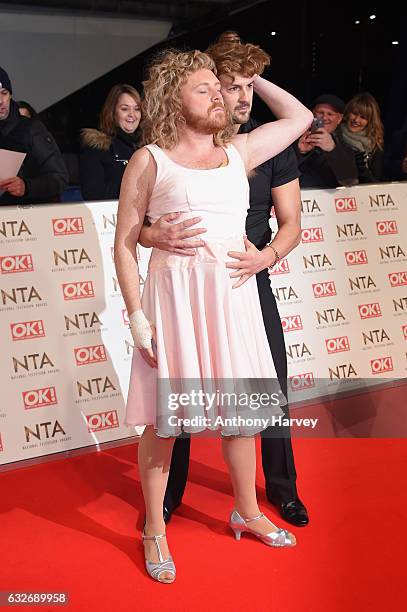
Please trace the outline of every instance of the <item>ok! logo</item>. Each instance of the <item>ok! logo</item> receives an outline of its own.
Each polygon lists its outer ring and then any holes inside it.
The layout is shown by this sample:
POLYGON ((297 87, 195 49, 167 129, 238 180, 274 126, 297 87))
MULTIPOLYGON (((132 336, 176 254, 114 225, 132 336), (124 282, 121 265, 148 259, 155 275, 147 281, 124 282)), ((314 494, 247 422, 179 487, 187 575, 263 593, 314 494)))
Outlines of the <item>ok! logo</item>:
POLYGON ((69 217, 67 218, 58 218, 52 219, 53 232, 55 236, 63 236, 75 234, 80 234, 84 233, 83 217, 69 217))
POLYGON ((65 301, 81 299, 93 298, 95 295, 92 281, 81 281, 77 282, 66 283, 62 284, 63 295, 65 301))
POLYGON ((32 255, 30 254, 23 254, 19 255, 15 255, 5 256, 0 257, 0 270, 2 274, 10 274, 24 272, 32 272, 34 269, 32 255))
POLYGON ((45 336, 45 332, 43 320, 34 320, 36 321, 31 321, 11 323, 10 325, 12 340, 16 341, 37 338, 45 336))

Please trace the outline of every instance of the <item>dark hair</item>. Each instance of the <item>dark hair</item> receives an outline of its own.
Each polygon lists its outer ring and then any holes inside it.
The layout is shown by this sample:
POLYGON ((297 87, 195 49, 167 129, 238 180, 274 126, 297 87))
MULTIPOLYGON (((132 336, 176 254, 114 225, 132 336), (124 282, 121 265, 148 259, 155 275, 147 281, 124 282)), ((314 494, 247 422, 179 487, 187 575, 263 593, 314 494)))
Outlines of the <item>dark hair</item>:
POLYGON ((19 101, 17 101, 18 108, 20 109, 24 108, 28 110, 31 118, 33 118, 37 117, 38 113, 35 110, 28 102, 21 100, 19 101))
POLYGON ((123 94, 129 94, 141 107, 141 99, 140 95, 136 89, 130 85, 126 84, 117 84, 110 90, 101 110, 99 124, 100 130, 113 138, 116 134, 116 125, 114 116, 119 97, 123 94))

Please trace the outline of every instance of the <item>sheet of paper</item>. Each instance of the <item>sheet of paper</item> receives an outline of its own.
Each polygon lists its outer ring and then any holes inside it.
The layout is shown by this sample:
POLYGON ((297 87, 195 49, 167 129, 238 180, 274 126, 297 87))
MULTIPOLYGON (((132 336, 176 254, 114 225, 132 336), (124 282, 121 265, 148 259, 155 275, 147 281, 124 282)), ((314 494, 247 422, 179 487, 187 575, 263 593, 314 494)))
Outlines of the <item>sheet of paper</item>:
MULTIPOLYGON (((17 152, 12 151, 4 149, 0 149, 0 181, 6 179, 17 176, 26 155, 25 153, 17 152)), ((0 195, 4 194, 4 190, 0 188, 0 195)))

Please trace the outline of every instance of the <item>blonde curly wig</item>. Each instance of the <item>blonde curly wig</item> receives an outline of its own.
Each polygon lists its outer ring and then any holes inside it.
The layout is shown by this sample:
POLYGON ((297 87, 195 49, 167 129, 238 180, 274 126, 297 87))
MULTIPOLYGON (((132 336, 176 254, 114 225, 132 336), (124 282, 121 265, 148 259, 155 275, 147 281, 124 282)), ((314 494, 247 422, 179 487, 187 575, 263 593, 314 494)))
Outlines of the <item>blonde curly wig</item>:
MULTIPOLYGON (((144 99, 142 105, 142 119, 141 123, 142 139, 142 144, 156 144, 162 148, 170 150, 175 147, 179 140, 178 125, 179 121, 182 116, 182 106, 180 92, 181 88, 186 82, 190 74, 201 69, 208 69, 216 74, 215 64, 209 55, 198 50, 184 52, 174 49, 167 49, 154 58, 149 68, 147 80, 143 82, 144 90, 144 99)), ((233 132, 231 119, 227 127, 214 134, 214 144, 221 146, 230 142, 233 132)))

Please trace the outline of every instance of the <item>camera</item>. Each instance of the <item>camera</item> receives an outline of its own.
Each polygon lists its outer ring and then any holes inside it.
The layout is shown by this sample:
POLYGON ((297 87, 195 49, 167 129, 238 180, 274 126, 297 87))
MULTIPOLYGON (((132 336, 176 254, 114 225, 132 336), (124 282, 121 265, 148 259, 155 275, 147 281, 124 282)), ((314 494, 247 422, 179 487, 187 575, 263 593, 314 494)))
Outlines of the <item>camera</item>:
POLYGON ((324 120, 321 118, 315 117, 312 122, 310 129, 310 133, 314 133, 319 129, 324 127, 324 120))

